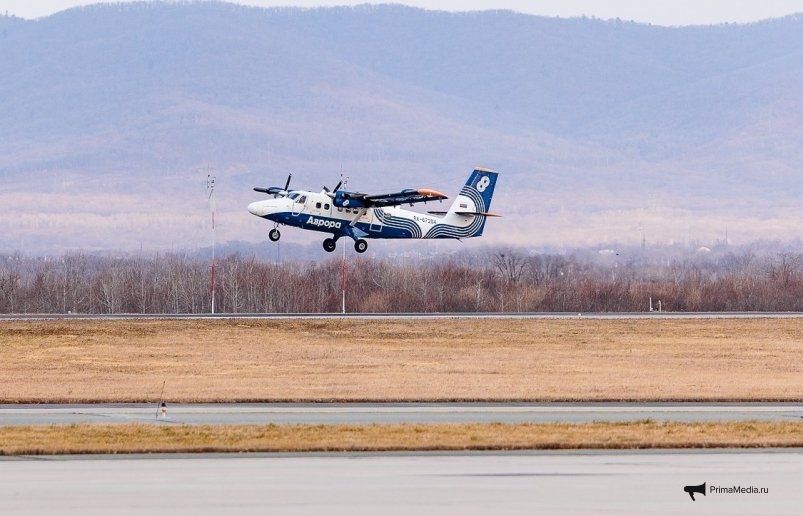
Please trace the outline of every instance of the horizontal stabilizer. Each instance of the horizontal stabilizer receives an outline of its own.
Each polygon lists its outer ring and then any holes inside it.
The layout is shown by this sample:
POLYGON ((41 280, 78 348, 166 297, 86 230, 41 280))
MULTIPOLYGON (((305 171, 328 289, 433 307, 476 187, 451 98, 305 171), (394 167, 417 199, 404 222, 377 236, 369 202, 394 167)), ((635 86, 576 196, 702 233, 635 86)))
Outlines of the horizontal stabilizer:
MULTIPOLYGON (((501 217, 501 215, 495 214, 488 212, 477 212, 461 211, 453 212, 458 215, 469 216, 474 216, 497 217, 501 217)), ((445 215, 449 212, 443 211, 427 211, 428 214, 437 215, 445 215)))
POLYGON ((488 212, 473 212, 461 211, 457 211, 456 214, 461 215, 486 216, 484 217, 501 217, 501 215, 496 214, 488 212))

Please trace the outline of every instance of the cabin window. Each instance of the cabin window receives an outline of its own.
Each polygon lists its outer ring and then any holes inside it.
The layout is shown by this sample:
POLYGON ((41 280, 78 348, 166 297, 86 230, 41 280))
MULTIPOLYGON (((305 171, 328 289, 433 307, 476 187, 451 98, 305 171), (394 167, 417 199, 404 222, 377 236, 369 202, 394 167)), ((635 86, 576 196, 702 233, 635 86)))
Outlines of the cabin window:
POLYGON ((324 210, 328 210, 330 209, 330 205, 327 203, 325 204, 324 205, 324 210))
POLYGON ((320 209, 321 208, 321 204, 322 203, 318 202, 316 204, 316 209, 320 209))

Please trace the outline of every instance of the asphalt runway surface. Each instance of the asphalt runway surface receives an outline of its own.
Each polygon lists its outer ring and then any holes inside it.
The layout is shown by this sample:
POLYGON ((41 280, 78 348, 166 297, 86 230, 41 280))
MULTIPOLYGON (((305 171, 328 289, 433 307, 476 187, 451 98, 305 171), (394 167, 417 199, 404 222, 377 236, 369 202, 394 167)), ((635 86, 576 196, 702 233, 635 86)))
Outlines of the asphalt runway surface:
POLYGON ((649 514, 735 514, 788 515, 801 514, 803 466, 803 449, 759 451, 565 452, 445 454, 434 453, 402 454, 229 455, 219 456, 39 457, 0 458, 0 514, 60 515, 216 515, 220 514, 355 515, 414 515, 649 514), (706 495, 696 493, 693 501, 683 487, 706 484, 706 495))
POLYGON ((168 404, 164 416, 156 404, 14 405, 0 405, 0 426, 101 423, 210 424, 353 424, 414 423, 543 423, 552 422, 585 423, 597 421, 613 421, 618 422, 643 420, 689 422, 742 421, 800 421, 803 417, 803 404, 797 403, 304 403, 300 404, 288 403, 226 404, 168 404))

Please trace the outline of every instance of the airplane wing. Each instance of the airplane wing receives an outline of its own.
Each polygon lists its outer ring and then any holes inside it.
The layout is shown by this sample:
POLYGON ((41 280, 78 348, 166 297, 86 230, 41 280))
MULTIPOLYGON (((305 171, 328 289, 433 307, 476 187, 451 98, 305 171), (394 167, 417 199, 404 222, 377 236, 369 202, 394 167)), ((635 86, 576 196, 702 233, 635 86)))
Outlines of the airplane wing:
POLYGON ((330 195, 333 197, 335 206, 342 207, 366 208, 375 207, 386 207, 447 199, 447 196, 437 191, 429 189, 406 189, 399 192, 383 194, 368 195, 361 193, 341 191, 337 191, 330 195))
POLYGON ((265 188, 261 187, 254 187, 253 190, 259 192, 269 194, 277 195, 281 194, 283 195, 287 193, 287 191, 279 187, 269 187, 265 188))
POLYGON ((376 206, 383 207, 392 206, 447 199, 447 196, 437 191, 429 189, 406 189, 399 192, 386 194, 370 195, 366 196, 365 199, 369 206, 376 206))
POLYGON ((266 187, 254 187, 253 190, 259 192, 274 195, 274 198, 279 196, 283 197, 287 195, 292 174, 289 174, 284 188, 276 187, 278 186, 266 187))

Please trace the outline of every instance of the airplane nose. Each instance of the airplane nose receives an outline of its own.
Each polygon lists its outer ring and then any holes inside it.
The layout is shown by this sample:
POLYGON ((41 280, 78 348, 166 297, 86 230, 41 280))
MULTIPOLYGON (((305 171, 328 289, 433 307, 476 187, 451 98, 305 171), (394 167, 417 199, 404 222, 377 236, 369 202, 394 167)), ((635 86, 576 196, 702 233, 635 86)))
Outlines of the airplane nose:
POLYGON ((256 216, 273 220, 273 216, 281 212, 289 211, 293 201, 289 201, 286 199, 280 198, 278 199, 271 199, 258 201, 250 203, 247 208, 250 213, 256 216))
POLYGON ((249 204, 247 208, 250 213, 257 216, 262 217, 267 214, 267 210, 266 210, 264 205, 264 201, 258 201, 249 204))

